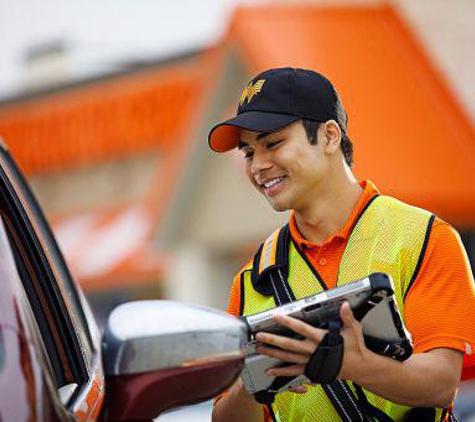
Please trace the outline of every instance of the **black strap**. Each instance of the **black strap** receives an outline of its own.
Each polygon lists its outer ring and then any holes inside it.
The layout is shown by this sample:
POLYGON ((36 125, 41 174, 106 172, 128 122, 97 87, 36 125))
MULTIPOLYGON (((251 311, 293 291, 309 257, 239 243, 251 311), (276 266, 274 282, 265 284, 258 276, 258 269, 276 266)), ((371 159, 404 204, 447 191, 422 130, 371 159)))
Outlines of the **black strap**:
MULTIPOLYGON (((359 408, 357 400, 347 383, 341 380, 337 380, 329 384, 321 384, 323 389, 329 398, 342 420, 350 422, 360 421, 362 422, 366 421, 364 414, 359 408)), ((274 293, 274 297, 276 304, 280 305, 291 302, 293 300, 293 294, 290 289, 278 267, 270 270, 269 274, 274 293)), ((254 395, 256 400, 261 403, 270 405, 275 401, 275 396, 271 392, 266 394, 254 395)), ((340 369, 339 367, 336 375, 338 375, 340 369)), ((275 382, 279 382, 277 377, 275 382)))
POLYGON ((339 380, 337 380, 330 384, 321 384, 322 388, 330 400, 341 419, 345 422, 365 422, 368 420, 360 409, 357 400, 352 391, 346 382, 339 380))
POLYGON ((357 400, 347 383, 336 379, 341 369, 344 350, 344 343, 341 333, 342 321, 338 318, 330 321, 328 325, 329 330, 307 364, 305 370, 305 374, 312 382, 321 384, 324 391, 332 403, 335 409, 343 421, 353 422, 358 421, 364 422, 366 419, 364 414, 360 409, 358 405, 357 400))
POLYGON ((273 409, 271 405, 267 405, 269 406, 266 406, 269 412, 272 422, 278 422, 275 414, 273 409))
POLYGON ((253 395, 255 400, 260 404, 269 405, 269 409, 271 404, 275 401, 275 393, 268 392, 268 391, 263 390, 257 392, 253 395))
POLYGON ((304 374, 312 383, 328 384, 335 381, 340 371, 342 363, 344 348, 344 342, 340 333, 342 324, 341 319, 337 318, 329 321, 329 331, 323 338, 320 344, 310 358, 305 368, 304 374))
POLYGON ((287 301, 292 301, 296 300, 287 281, 289 264, 288 260, 289 244, 291 238, 289 224, 281 227, 278 237, 276 250, 275 261, 274 265, 266 268, 259 274, 260 263, 262 257, 264 242, 259 248, 253 259, 253 264, 251 272, 251 282, 255 291, 265 296, 277 296, 276 304, 287 303, 283 301, 285 296, 287 301), (274 286, 270 276, 280 279, 278 283, 274 286), (274 292, 277 287, 278 293, 274 292))
POLYGON ((405 422, 435 422, 436 412, 434 407, 417 407, 410 410, 405 418, 405 422))
POLYGON ((278 307, 284 304, 289 303, 295 300, 295 298, 289 287, 285 282, 280 269, 277 267, 268 272, 269 279, 271 284, 274 298, 278 307))
POLYGON ((358 403, 359 407, 369 420, 373 420, 381 422, 394 422, 392 418, 388 416, 388 415, 378 408, 372 405, 368 400, 362 388, 358 384, 352 383, 355 389, 358 397, 358 403))
POLYGON ((394 358, 399 361, 403 361, 407 359, 412 353, 412 345, 409 339, 405 339, 397 343, 379 339, 366 335, 364 335, 365 346, 372 351, 380 355, 388 356, 394 358))
MULTIPOLYGON (((286 284, 279 267, 274 267, 268 274, 275 302, 277 306, 292 302, 295 298, 286 284)), ((267 405, 271 405, 275 400, 275 394, 267 391, 260 391, 254 394, 255 400, 259 403, 267 405)), ((289 382, 293 377, 276 377, 271 386, 272 389, 278 389, 289 382)))

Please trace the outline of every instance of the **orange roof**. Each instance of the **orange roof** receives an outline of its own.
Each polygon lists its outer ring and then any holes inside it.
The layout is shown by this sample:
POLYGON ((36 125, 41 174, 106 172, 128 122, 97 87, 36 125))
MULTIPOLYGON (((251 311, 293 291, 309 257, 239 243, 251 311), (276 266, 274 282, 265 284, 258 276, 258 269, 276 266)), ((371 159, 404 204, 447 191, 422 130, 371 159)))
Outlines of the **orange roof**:
POLYGON ((201 100, 208 77, 208 67, 204 64, 210 60, 210 54, 200 54, 192 59, 175 65, 164 65, 157 69, 119 76, 60 91, 0 107, 0 134, 9 146, 16 159, 28 174, 48 171, 97 162, 138 153, 159 147, 165 151, 175 147, 189 128, 189 123, 197 111, 197 105, 201 100))
POLYGON ((313 68, 327 75, 334 83, 342 98, 349 115, 349 135, 355 145, 355 171, 358 178, 372 178, 379 188, 409 202, 431 209, 450 221, 462 225, 475 225, 475 184, 472 179, 475 166, 475 129, 453 96, 442 77, 433 66, 414 36, 390 6, 339 7, 318 7, 307 5, 301 6, 271 6, 249 7, 238 9, 227 40, 240 50, 252 74, 268 68, 286 66, 313 68))

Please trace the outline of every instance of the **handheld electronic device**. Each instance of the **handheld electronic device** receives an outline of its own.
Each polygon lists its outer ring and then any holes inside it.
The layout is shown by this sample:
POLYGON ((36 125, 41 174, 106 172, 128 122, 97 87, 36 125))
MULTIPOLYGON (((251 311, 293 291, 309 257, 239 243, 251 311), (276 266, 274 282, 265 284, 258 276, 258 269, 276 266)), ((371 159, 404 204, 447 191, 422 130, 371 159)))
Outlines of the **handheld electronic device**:
POLYGON ((242 377, 245 388, 249 394, 254 394, 260 391, 266 391, 272 393, 278 393, 309 382, 304 375, 295 378, 267 376, 265 372, 269 368, 285 365, 285 362, 256 353, 256 343, 254 337, 257 332, 262 331, 288 336, 297 336, 292 332, 274 323, 273 317, 277 315, 287 315, 301 320, 316 327, 325 328, 330 320, 339 318, 340 308, 343 302, 348 301, 356 318, 362 323, 366 346, 375 352, 384 355, 389 356, 401 361, 407 359, 412 353, 412 344, 410 336, 403 324, 394 295, 394 289, 391 277, 383 273, 373 273, 367 277, 330 290, 325 291, 257 314, 242 317, 249 327, 250 335, 242 377))

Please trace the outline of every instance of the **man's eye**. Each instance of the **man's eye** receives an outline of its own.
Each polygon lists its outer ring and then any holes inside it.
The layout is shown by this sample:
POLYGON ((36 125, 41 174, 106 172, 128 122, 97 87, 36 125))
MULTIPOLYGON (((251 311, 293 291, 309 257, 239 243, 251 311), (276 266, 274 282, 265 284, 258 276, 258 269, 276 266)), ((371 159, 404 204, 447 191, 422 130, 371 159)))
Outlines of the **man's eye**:
POLYGON ((282 140, 278 140, 276 141, 272 141, 268 143, 267 143, 266 147, 269 149, 271 149, 276 146, 282 142, 282 140))
POLYGON ((248 151, 244 153, 244 157, 247 161, 248 160, 252 158, 254 153, 252 152, 254 151, 248 151))

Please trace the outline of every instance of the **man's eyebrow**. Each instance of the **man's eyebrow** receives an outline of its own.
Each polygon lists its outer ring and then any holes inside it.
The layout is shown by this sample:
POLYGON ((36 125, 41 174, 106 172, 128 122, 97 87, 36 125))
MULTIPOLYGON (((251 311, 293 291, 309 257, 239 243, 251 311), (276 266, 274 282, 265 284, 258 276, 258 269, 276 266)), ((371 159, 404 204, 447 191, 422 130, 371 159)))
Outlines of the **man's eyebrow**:
MULTIPOLYGON (((274 132, 264 132, 260 133, 257 135, 255 140, 258 141, 268 136, 274 132)), ((247 146, 249 146, 249 144, 243 141, 239 141, 238 144, 238 149, 241 149, 247 146)))
POLYGON ((268 131, 270 132, 263 132, 256 136, 256 141, 258 141, 267 136, 271 134, 272 132, 268 131))

